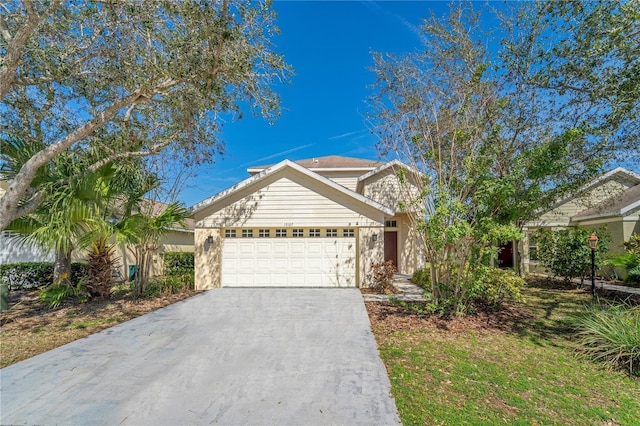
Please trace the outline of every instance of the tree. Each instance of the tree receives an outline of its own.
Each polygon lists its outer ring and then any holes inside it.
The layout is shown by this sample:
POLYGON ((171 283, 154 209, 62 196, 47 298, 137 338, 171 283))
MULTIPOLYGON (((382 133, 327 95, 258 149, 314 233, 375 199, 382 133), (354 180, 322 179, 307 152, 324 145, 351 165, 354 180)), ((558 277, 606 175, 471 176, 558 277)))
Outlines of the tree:
POLYGON ((270 120, 278 115, 279 98, 270 86, 289 77, 290 69, 273 50, 269 40, 277 32, 270 3, 231 1, 153 1, 142 7, 136 3, 94 1, 77 3, 60 1, 38 2, 16 0, 3 5, 0 17, 0 51, 3 55, 0 70, 1 128, 0 143, 4 145, 12 137, 43 146, 23 164, 0 201, 0 232, 16 218, 31 212, 41 204, 45 194, 32 184, 40 168, 64 152, 77 153, 92 148, 103 154, 87 168, 93 171, 112 161, 167 152, 192 164, 210 160, 224 148, 217 135, 223 117, 239 116, 241 104, 270 120))
MULTIPOLYGON (((72 251, 90 248, 97 255, 91 258, 104 258, 108 248, 106 242, 115 232, 111 220, 115 217, 122 218, 130 215, 132 210, 140 201, 143 195, 158 185, 157 179, 146 171, 139 160, 122 160, 118 164, 108 163, 94 171, 87 172, 87 167, 98 154, 84 153, 78 156, 70 153, 62 153, 44 167, 40 168, 32 185, 46 195, 39 207, 32 212, 13 221, 7 228, 22 235, 24 240, 32 243, 46 250, 55 251, 54 283, 67 280, 70 275, 72 251), (105 248, 96 252, 95 248, 105 248)), ((17 139, 8 142, 4 147, 3 154, 6 161, 0 171, 9 178, 15 176, 24 164, 40 147, 17 139)))
POLYGON ((184 225, 184 221, 189 215, 188 210, 175 203, 170 204, 159 213, 157 213, 156 203, 150 200, 140 204, 140 211, 128 217, 117 224, 118 232, 117 237, 119 241, 129 245, 134 255, 137 267, 138 267, 135 278, 136 295, 140 296, 144 294, 150 277, 152 254, 158 250, 160 241, 169 231, 171 227, 178 225, 184 225))
POLYGON ((422 26, 423 52, 401 56, 374 54, 377 79, 376 92, 372 99, 372 122, 380 138, 378 147, 382 155, 394 154, 426 175, 420 194, 409 202, 422 214, 416 216, 415 226, 422 231, 424 248, 429 265, 434 303, 463 311, 496 253, 499 244, 519 237, 522 225, 561 196, 573 191, 593 177, 606 162, 640 143, 626 139, 619 125, 637 118, 637 102, 617 115, 618 121, 608 120, 609 126, 588 126, 570 114, 582 109, 579 103, 570 101, 566 92, 552 86, 543 76, 554 69, 558 52, 571 53, 568 49, 558 49, 554 55, 545 53, 540 41, 554 42, 547 34, 554 29, 554 12, 544 8, 547 3, 517 4, 519 9, 503 18, 506 30, 501 33, 486 33, 480 23, 480 14, 468 3, 453 5, 448 16, 442 19, 431 16, 422 26), (531 16, 548 18, 543 25, 531 16))

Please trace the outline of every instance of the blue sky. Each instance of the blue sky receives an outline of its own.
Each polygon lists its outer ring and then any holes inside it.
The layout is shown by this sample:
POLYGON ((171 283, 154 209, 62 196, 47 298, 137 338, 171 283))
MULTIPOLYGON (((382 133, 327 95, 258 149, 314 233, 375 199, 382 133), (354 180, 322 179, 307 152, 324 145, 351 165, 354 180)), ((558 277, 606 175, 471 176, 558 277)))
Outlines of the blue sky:
POLYGON ((372 93, 368 87, 375 81, 375 75, 368 69, 373 65, 371 51, 403 53, 417 51, 421 45, 418 31, 422 21, 433 11, 438 17, 447 11, 447 2, 421 1, 403 2, 397 1, 368 2, 352 1, 274 1, 274 8, 278 14, 277 22, 282 34, 273 40, 277 50, 296 71, 291 84, 274 87, 282 96, 282 116, 272 125, 247 113, 242 120, 224 124, 222 138, 226 144, 226 154, 215 163, 201 167, 197 177, 188 182, 180 197, 181 201, 190 206, 248 177, 246 169, 251 166, 276 163, 286 158, 293 160, 330 155, 338 155, 376 159, 375 138, 371 135, 364 118, 367 110, 366 99, 372 93))

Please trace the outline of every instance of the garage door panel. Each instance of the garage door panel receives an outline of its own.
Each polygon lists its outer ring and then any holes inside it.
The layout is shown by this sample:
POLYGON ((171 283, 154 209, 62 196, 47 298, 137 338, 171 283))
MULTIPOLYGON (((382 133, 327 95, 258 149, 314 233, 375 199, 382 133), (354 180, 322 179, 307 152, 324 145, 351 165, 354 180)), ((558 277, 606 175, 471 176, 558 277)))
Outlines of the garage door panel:
POLYGON ((355 286, 355 238, 291 238, 237 239, 229 238, 224 240, 222 254, 222 286, 227 287, 240 286, 244 287, 259 286, 292 287, 322 287, 355 286))

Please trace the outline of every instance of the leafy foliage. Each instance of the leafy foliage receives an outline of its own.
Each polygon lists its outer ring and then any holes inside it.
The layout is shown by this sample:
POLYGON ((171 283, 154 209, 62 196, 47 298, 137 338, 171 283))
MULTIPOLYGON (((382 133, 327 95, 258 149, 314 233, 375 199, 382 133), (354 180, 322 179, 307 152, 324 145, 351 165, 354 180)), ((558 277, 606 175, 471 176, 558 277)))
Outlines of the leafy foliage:
MULTIPOLYGON (((25 262, 21 263, 9 264, 0 265, 0 280, 9 284, 9 289, 31 289, 51 285, 53 282, 53 274, 54 264, 51 262, 25 262)), ((85 280, 87 276, 87 263, 72 263, 71 266, 70 282, 75 286, 85 280)))
MULTIPOLYGON (((591 250, 588 246, 587 241, 593 230, 578 226, 560 230, 538 229, 534 235, 538 242, 538 258, 541 265, 555 277, 561 277, 567 282, 576 277, 584 277, 590 275, 591 263, 591 250)), ((603 227, 595 232, 599 239, 596 251, 596 266, 601 265, 608 250, 609 234, 603 227)))
POLYGON ((522 302, 521 288, 525 285, 525 280, 510 269, 489 268, 484 277, 479 295, 489 304, 495 306, 499 306, 506 302, 522 302))
POLYGON ((177 203, 168 204, 159 214, 153 211, 155 203, 151 201, 140 206, 142 210, 126 218, 117 224, 119 240, 131 246, 129 249, 133 252, 138 268, 135 278, 137 295, 144 295, 149 282, 152 257, 153 253, 157 252, 160 239, 168 233, 170 228, 179 225, 184 225, 184 221, 189 215, 188 211, 177 203))
POLYGON ((194 260, 195 254, 192 252, 164 252, 164 274, 170 276, 190 274, 194 274, 194 260))
POLYGON ((584 311, 575 317, 573 324, 577 333, 580 351, 587 357, 600 361, 611 367, 625 369, 629 374, 640 376, 640 306, 633 306, 628 304, 615 302, 600 302, 584 306, 584 311))
POLYGON ((181 293, 195 288, 194 274, 192 273, 187 273, 168 275, 151 279, 145 289, 143 296, 146 297, 156 297, 161 295, 165 295, 181 293))
POLYGON ((638 66, 637 43, 627 41, 638 39, 637 16, 632 7, 609 1, 585 2, 515 2, 510 13, 494 16, 504 24, 499 30, 488 34, 478 20, 480 15, 470 2, 453 4, 447 16, 426 19, 420 31, 424 46, 419 52, 400 56, 375 53, 376 92, 371 98, 371 119, 380 138, 378 148, 382 156, 393 154, 425 175, 417 197, 408 184, 403 205, 414 212, 415 227, 421 232, 424 251, 430 268, 434 303, 447 305, 453 310, 464 311, 483 277, 483 269, 491 264, 501 243, 520 239, 522 226, 561 197, 575 191, 601 171, 605 163, 632 152, 637 154, 640 141, 627 130, 638 126, 639 80, 617 64, 627 64, 632 70, 638 66), (623 81, 630 86, 628 99, 616 87, 623 81), (619 95, 613 102, 607 94, 607 84, 619 95), (599 16, 609 32, 601 32, 599 16), (595 69, 584 58, 594 57, 595 69), (567 28, 569 38, 556 31, 567 28), (594 52, 592 46, 602 47, 602 52, 594 52))
POLYGON ((278 32, 270 2, 220 1, 150 1, 145 7, 129 2, 47 2, 15 1, 7 3, 2 15, 3 65, 0 69, 0 95, 2 115, 0 139, 19 138, 30 144, 43 146, 27 162, 0 201, 0 230, 4 230, 10 222, 37 207, 43 193, 32 184, 40 168, 64 152, 81 156, 91 153, 100 153, 89 165, 95 170, 112 161, 164 154, 168 160, 194 165, 211 160, 224 149, 218 134, 224 120, 241 116, 241 106, 271 121, 279 115, 279 97, 271 85, 287 80, 292 71, 280 55, 274 53, 271 38, 278 32))
POLYGON ((417 285, 421 287, 430 291, 431 287, 430 277, 429 274, 429 270, 422 268, 418 268, 420 269, 416 269, 412 275, 411 281, 417 285))
POLYGON ((88 261, 88 275, 85 283, 85 287, 92 298, 104 299, 108 299, 110 294, 111 288, 115 285, 115 280, 113 276, 113 271, 116 266, 117 260, 113 257, 114 251, 113 246, 109 245, 105 238, 100 238, 95 242, 87 255, 88 261))
POLYGON ((390 260, 385 262, 375 263, 371 263, 370 267, 371 267, 374 284, 374 287, 387 291, 393 286, 394 275, 397 271, 397 269, 393 263, 394 262, 390 260))
POLYGON ((640 284, 640 234, 636 234, 634 233, 629 240, 624 243, 625 251, 624 253, 610 257, 606 262, 611 265, 625 269, 627 273, 625 281, 631 284, 640 284))
POLYGON ((74 285, 66 281, 62 281, 53 284, 40 290, 40 300, 46 304, 49 309, 53 309, 58 308, 64 299, 76 298, 83 302, 87 301, 87 293, 82 282, 74 285))

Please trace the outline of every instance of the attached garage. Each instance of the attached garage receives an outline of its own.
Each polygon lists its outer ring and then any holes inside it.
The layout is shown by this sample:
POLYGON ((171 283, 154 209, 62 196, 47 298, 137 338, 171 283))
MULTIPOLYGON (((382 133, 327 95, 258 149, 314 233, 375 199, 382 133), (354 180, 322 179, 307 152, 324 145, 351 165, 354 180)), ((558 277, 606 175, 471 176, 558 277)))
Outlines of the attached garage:
POLYGON ((356 283, 356 237, 336 238, 294 238, 290 237, 274 238, 233 238, 225 237, 222 242, 222 287, 354 287, 356 283))
POLYGON ((220 287, 360 287, 370 284, 371 263, 383 261, 384 255, 383 237, 385 218, 393 215, 394 211, 307 169, 286 160, 193 207, 193 216, 196 222, 195 236, 196 288, 201 289, 220 287))

